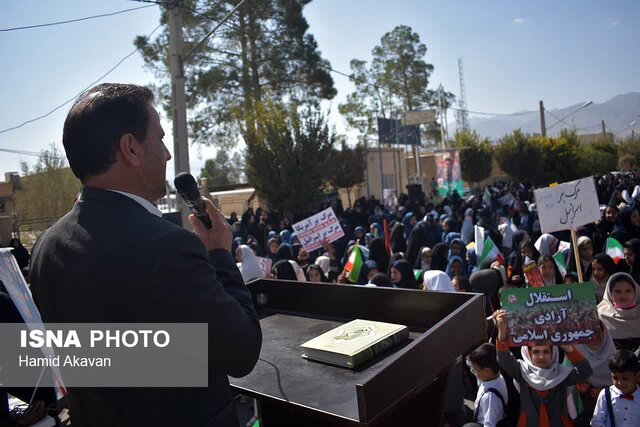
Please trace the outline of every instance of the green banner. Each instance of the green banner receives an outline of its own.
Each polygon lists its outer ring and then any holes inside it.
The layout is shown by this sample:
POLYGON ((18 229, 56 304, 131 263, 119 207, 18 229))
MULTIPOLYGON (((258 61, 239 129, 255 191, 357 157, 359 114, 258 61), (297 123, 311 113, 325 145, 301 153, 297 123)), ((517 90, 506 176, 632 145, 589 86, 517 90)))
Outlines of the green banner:
POLYGON ((512 346, 533 345, 550 343, 554 345, 567 344, 586 344, 601 341, 601 333, 596 308, 594 285, 588 282, 574 284, 524 288, 504 288, 500 290, 500 299, 503 307, 509 314, 509 335, 508 344, 512 346))

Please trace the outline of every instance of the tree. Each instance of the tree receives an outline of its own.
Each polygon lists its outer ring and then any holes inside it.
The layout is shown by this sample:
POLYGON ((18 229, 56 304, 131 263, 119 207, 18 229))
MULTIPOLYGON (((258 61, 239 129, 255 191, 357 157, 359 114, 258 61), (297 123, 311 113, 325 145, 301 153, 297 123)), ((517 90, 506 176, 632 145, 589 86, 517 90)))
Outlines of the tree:
POLYGON ((362 183, 364 180, 364 174, 366 166, 365 161, 365 151, 363 146, 359 144, 352 148, 348 147, 344 139, 341 143, 341 150, 332 150, 329 161, 329 166, 330 175, 328 181, 337 192, 340 188, 344 188, 347 192, 349 206, 351 206, 350 190, 355 185, 362 183))
POLYGON ((576 131, 572 130, 562 129, 560 135, 554 138, 546 137, 531 137, 531 142, 538 147, 541 156, 533 183, 537 185, 547 185, 553 182, 564 182, 580 178, 578 159, 578 153, 580 149, 580 145, 576 131))
POLYGON ((513 178, 521 182, 536 182, 536 176, 541 160, 541 153, 539 148, 527 135, 523 134, 521 130, 517 129, 512 133, 505 136, 495 150, 496 158, 501 169, 513 178))
MULTIPOLYGON (((347 102, 339 106, 339 111, 345 118, 349 126, 357 130, 364 135, 376 135, 376 117, 393 117, 395 113, 425 109, 437 105, 437 91, 428 89, 429 79, 435 67, 423 61, 427 51, 426 46, 420 42, 420 37, 409 26, 400 25, 382 36, 380 45, 374 47, 372 51, 373 60, 369 66, 365 61, 355 59, 351 61, 351 80, 355 86, 355 91, 347 96, 347 102)), ((440 129, 436 122, 425 126, 424 133, 435 140, 440 140, 440 129)), ((455 99, 452 93, 445 93, 445 103, 449 104, 455 99)))
POLYGON ((618 169, 618 155, 616 146, 612 142, 604 141, 599 141, 592 144, 582 144, 577 157, 578 167, 580 177, 598 174, 604 174, 618 169))
POLYGON ((323 189, 329 175, 329 160, 336 133, 329 130, 325 117, 321 114, 309 109, 300 114, 295 106, 287 108, 273 101, 255 103, 255 109, 250 113, 252 117, 239 120, 243 136, 247 145, 246 158, 246 173, 248 181, 256 190, 260 197, 266 199, 269 207, 282 210, 295 215, 314 211, 323 197, 323 189), (248 122, 256 125, 247 127, 248 122))
POLYGON ((464 130, 457 130, 455 134, 454 141, 455 147, 460 150, 460 157, 462 177, 465 181, 472 183, 477 183, 486 179, 491 175, 493 164, 493 152, 488 138, 481 139, 479 135, 474 131, 464 130))
MULTIPOLYGON (((322 59, 314 37, 307 31, 309 27, 301 9, 311 0, 253 0, 244 5, 184 64, 190 134, 193 141, 228 148, 236 143, 238 131, 237 122, 229 106, 236 105, 249 112, 256 102, 260 102, 268 91, 275 98, 317 105, 321 99, 332 99, 336 93, 326 60, 322 59)), ((238 0, 185 0, 180 2, 185 38, 185 52, 190 52, 196 45, 230 10, 238 4, 238 0)), ((145 63, 163 83, 157 88, 166 112, 170 112, 171 88, 168 47, 169 31, 166 25, 163 33, 152 41, 138 35, 134 43, 141 49, 145 63)), ((168 12, 164 10, 160 20, 164 25, 168 22, 168 12)), ((245 115, 246 120, 253 116, 245 115)))
POLYGON ((621 155, 621 159, 630 164, 631 168, 637 169, 640 165, 640 137, 636 136, 630 136, 626 138, 621 140, 617 144, 618 150, 621 155))
POLYGON ((208 186, 235 184, 241 182, 242 173, 244 166, 244 161, 239 153, 234 153, 233 157, 229 157, 227 150, 220 149, 217 153, 215 159, 207 159, 204 166, 201 170, 200 177, 206 178, 208 186))
POLYGON ((21 163, 23 176, 21 180, 22 190, 17 191, 15 195, 16 208, 19 219, 48 218, 61 217, 72 208, 74 199, 81 187, 81 183, 67 166, 65 154, 55 144, 51 144, 48 149, 42 150, 35 165, 31 167, 25 162, 21 163))

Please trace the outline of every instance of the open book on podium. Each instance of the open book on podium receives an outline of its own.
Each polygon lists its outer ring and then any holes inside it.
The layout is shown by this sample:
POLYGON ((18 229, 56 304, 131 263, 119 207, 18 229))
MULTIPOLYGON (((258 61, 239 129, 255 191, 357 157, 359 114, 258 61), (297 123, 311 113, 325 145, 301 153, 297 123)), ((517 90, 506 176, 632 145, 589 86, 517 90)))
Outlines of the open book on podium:
POLYGON ((356 319, 320 335, 302 344, 303 352, 302 357, 349 368, 354 368, 368 361, 377 355, 382 353, 409 338, 409 329, 404 325, 366 320, 356 319))

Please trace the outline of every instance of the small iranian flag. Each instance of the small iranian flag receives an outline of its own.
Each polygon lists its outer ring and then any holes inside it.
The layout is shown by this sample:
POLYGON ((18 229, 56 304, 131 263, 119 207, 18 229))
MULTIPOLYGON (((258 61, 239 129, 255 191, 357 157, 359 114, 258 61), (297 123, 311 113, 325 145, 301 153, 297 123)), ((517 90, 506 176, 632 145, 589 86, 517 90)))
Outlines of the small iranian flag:
POLYGON ((350 282, 355 283, 357 282, 363 262, 362 255, 357 242, 353 250, 350 255, 348 260, 345 266, 345 271, 349 272, 348 279, 350 282))
POLYGON ((483 249, 481 255, 479 259, 479 266, 487 259, 496 260, 504 264, 504 257, 498 248, 490 237, 487 237, 484 242, 483 249))
POLYGON ((623 248, 621 244, 614 238, 608 237, 606 242, 605 249, 605 253, 611 257, 614 261, 617 264, 624 256, 623 248))
POLYGON ((558 251, 553 256, 553 258, 563 278, 564 278, 567 272, 566 267, 564 256, 562 252, 558 251))

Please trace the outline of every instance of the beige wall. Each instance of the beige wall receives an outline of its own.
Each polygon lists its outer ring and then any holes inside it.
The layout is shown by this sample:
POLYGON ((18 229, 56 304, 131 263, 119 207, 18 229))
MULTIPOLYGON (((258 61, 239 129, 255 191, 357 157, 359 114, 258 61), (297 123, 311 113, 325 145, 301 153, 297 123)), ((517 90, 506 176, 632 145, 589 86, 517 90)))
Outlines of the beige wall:
MULTIPOLYGON (((373 195, 380 200, 382 199, 382 186, 380 170, 380 157, 382 160, 382 175, 394 176, 394 161, 395 163, 395 173, 394 186, 391 188, 396 188, 397 194, 406 193, 407 177, 406 158, 402 148, 381 148, 380 151, 376 148, 369 148, 367 151, 367 169, 365 173, 365 181, 359 186, 359 197, 367 197, 367 181, 369 185, 369 194, 373 195)), ((343 201, 344 206, 347 207, 346 198, 343 201)), ((352 203, 354 199, 352 190, 352 203)))
POLYGON ((614 142, 614 134, 610 132, 602 133, 589 134, 579 135, 578 136, 580 143, 591 144, 600 141, 605 141, 614 142))

